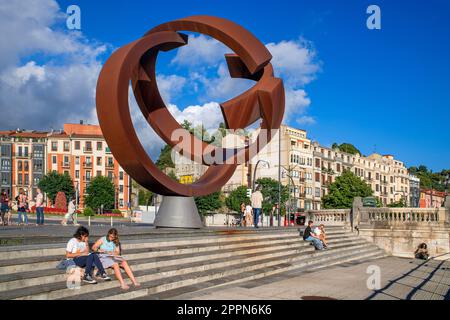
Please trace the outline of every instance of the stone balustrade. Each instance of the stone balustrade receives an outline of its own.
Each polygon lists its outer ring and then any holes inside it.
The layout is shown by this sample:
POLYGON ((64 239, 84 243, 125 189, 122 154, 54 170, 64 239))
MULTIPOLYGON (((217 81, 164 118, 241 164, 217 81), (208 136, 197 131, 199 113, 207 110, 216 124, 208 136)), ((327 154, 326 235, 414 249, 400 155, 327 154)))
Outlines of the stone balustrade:
POLYGON ((425 208, 363 208, 362 210, 367 212, 367 216, 370 223, 374 223, 381 222, 389 224, 415 223, 424 224, 437 224, 445 221, 445 208, 429 208, 431 209, 425 208))
POLYGON ((333 209, 331 210, 314 210, 308 211, 309 219, 314 221, 316 225, 320 224, 329 225, 344 225, 350 223, 350 215, 351 209, 333 209))

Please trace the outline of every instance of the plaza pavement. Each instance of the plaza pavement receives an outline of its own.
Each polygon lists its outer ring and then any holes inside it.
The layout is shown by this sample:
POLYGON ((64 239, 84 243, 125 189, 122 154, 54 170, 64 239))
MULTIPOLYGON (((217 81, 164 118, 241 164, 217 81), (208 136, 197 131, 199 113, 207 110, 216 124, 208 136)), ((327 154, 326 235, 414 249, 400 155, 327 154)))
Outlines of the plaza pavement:
POLYGON ((339 265, 318 271, 299 274, 291 273, 265 278, 260 280, 201 291, 177 296, 172 299, 213 300, 325 300, 329 299, 344 300, 450 300, 450 260, 444 261, 438 261, 430 260, 426 262, 417 260, 391 257, 381 259, 363 263, 353 262, 339 265), (377 291, 368 289, 367 282, 370 275, 366 272, 370 266, 379 266, 381 273, 381 289, 377 291))

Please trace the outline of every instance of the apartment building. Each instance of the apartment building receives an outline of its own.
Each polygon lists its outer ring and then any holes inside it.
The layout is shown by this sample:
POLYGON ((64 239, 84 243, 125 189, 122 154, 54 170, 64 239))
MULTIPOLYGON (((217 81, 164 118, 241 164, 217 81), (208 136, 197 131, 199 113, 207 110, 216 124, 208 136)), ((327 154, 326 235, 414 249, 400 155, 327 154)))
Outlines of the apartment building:
MULTIPOLYGON (((267 177, 278 180, 278 171, 281 166, 281 183, 290 187, 292 206, 307 210, 320 210, 322 206, 322 198, 329 193, 329 187, 344 170, 350 170, 371 186, 374 194, 385 206, 401 200, 410 205, 418 206, 417 184, 420 185, 420 180, 413 176, 409 175, 403 162, 395 159, 392 155, 385 155, 373 154, 367 157, 345 153, 335 149, 328 148, 310 140, 306 131, 283 125, 269 144, 261 150, 257 156, 251 162, 239 166, 230 181, 224 186, 223 191, 228 193, 240 186, 252 186, 253 181, 263 177, 267 177)), ((176 165, 176 174, 189 182, 197 180, 206 168, 188 161, 181 166, 176 165)), ((254 139, 260 131, 255 131, 249 139, 254 139)), ((245 145, 245 139, 241 137, 240 146, 245 145)))
POLYGON ((115 194, 115 207, 121 210, 127 210, 131 188, 131 180, 114 158, 105 141, 99 126, 81 124, 64 124, 64 130, 47 132, 25 131, 18 130, 0 132, 1 146, 1 189, 11 190, 12 198, 16 196, 21 189, 28 193, 29 197, 35 198, 38 183, 47 172, 54 171, 62 174, 66 173, 70 175, 79 194, 80 205, 82 209, 86 189, 94 176, 105 176, 110 178, 116 187, 115 194))

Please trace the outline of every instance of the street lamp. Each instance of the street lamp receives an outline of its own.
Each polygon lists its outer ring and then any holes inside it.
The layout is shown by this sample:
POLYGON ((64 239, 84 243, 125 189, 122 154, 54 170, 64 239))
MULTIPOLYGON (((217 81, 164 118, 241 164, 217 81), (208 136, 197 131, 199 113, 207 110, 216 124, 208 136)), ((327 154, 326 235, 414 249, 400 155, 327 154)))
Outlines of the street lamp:
POLYGON ((263 160, 259 160, 255 166, 253 177, 253 188, 252 186, 253 193, 256 189, 256 177, 257 169, 260 163, 263 163, 267 165, 270 170, 270 163, 267 161, 263 160))

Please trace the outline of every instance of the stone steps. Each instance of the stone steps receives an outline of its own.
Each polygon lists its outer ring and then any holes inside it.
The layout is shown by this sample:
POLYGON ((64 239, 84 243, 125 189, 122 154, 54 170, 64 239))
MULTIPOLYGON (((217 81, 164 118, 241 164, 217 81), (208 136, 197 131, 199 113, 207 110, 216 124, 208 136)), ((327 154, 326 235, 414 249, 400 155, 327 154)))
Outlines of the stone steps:
POLYGON ((296 229, 259 232, 240 232, 228 234, 220 234, 197 237, 193 236, 186 237, 175 234, 171 238, 130 240, 123 243, 124 254, 142 287, 125 292, 118 288, 118 281, 100 282, 96 285, 82 284, 78 290, 67 289, 67 274, 54 268, 64 253, 64 244, 57 248, 54 243, 38 246, 24 246, 23 250, 14 250, 10 248, 1 252, 0 267, 0 299, 117 299, 157 299, 164 296, 171 297, 192 287, 204 289, 236 282, 249 281, 288 271, 317 268, 358 259, 368 259, 385 255, 378 248, 344 229, 345 228, 328 228, 327 234, 331 249, 319 252, 315 251, 313 247, 301 239, 296 229))
MULTIPOLYGON (((224 252, 218 251, 201 253, 196 253, 189 255, 180 256, 175 254, 171 255, 169 250, 169 254, 163 257, 149 258, 143 258, 140 256, 138 260, 127 260, 132 265, 136 275, 143 270, 159 269, 166 267, 177 267, 184 264, 198 264, 203 265, 205 261, 226 260, 232 258, 236 259, 245 257, 249 255, 260 257, 281 255, 281 253, 295 251, 299 248, 314 250, 309 244, 304 242, 297 242, 277 244, 272 244, 268 241, 263 248, 256 249, 253 247, 240 248, 238 252, 234 249, 224 252)), ((61 281, 64 289, 65 285, 66 276, 64 272, 55 269, 55 264, 53 264, 50 269, 17 273, 0 276, 0 297, 2 296, 2 292, 10 290, 19 289, 24 287, 44 285, 61 281)), ((343 237, 337 240, 330 239, 330 245, 357 241, 361 242, 363 240, 352 240, 348 237, 343 237)), ((147 255, 143 252, 142 256, 147 255)))

